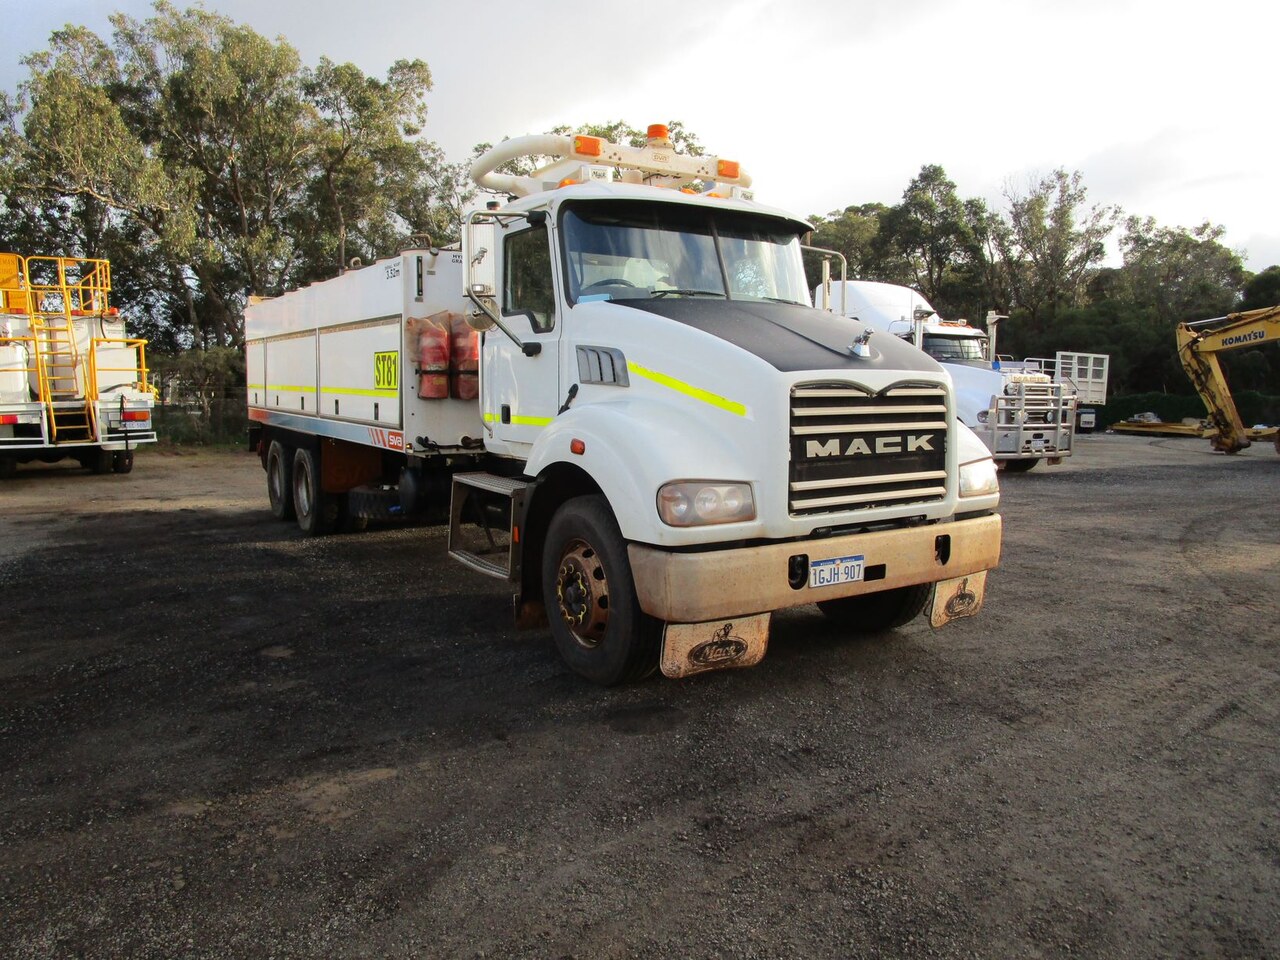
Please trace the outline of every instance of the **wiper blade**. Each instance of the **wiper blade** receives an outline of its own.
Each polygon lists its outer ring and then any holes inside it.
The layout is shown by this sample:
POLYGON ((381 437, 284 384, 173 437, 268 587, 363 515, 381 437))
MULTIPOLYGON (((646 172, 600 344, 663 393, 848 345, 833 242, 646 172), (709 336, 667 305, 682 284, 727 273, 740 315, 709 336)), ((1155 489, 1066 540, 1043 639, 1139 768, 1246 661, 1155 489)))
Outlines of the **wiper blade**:
POLYGON ((795 305, 806 305, 801 302, 784 298, 764 296, 757 298, 765 301, 777 303, 781 303, 795 305))
POLYGON ((651 294, 651 299, 661 298, 667 296, 710 296, 720 298, 725 298, 725 294, 721 291, 706 290, 682 288, 663 288, 665 289, 654 290, 651 294))

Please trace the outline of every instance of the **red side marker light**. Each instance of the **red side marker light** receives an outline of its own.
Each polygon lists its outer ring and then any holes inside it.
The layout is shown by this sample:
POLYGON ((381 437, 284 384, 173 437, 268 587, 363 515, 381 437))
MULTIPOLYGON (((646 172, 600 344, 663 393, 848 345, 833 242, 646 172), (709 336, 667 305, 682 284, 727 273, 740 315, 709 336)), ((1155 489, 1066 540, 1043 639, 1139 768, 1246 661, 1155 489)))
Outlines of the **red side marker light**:
POLYGON ((572 454, 579 455, 583 455, 585 452, 585 441, 575 438, 571 440, 570 449, 572 454))
POLYGON ((150 420, 150 412, 145 410, 133 411, 126 410, 123 414, 123 420, 131 422, 144 422, 150 420))
POLYGON ((18 418, 16 414, 11 414, 9 415, 0 415, 0 425, 13 425, 18 423, 18 418))

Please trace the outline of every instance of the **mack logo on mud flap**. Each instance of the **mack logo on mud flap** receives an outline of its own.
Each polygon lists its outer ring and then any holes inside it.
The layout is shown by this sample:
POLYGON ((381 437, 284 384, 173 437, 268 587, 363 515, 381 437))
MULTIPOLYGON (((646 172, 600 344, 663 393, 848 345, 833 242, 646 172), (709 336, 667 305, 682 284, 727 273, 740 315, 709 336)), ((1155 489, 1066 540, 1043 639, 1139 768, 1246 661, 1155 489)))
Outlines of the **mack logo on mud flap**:
POLYGON ((810 439, 806 441, 805 454, 806 458, 831 457, 851 457, 863 455, 867 456, 923 452, 935 452, 934 441, 936 437, 931 434, 904 434, 900 435, 886 435, 869 438, 856 437, 848 440, 840 437, 825 439, 810 439))
POLYGON ((693 648, 688 655, 689 660, 697 666, 726 665, 742 657, 748 651, 748 644, 742 639, 730 635, 733 628, 733 623, 727 623, 716 631, 712 639, 693 648))

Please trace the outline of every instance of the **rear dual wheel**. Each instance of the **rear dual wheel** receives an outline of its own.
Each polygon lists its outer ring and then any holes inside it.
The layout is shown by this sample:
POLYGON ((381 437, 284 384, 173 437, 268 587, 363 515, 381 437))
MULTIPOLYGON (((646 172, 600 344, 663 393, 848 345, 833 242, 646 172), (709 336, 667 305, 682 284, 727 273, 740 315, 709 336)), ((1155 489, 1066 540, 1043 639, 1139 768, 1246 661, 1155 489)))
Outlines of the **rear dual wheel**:
POLYGON ((294 455, 292 467, 292 504, 299 528, 309 535, 322 535, 332 532, 337 526, 340 515, 340 505, 338 497, 322 490, 319 468, 319 456, 308 448, 298 448, 294 455))
POLYGON ((292 486, 292 471, 293 451, 278 440, 272 440, 268 448, 265 464, 271 513, 278 519, 287 521, 295 519, 292 486))

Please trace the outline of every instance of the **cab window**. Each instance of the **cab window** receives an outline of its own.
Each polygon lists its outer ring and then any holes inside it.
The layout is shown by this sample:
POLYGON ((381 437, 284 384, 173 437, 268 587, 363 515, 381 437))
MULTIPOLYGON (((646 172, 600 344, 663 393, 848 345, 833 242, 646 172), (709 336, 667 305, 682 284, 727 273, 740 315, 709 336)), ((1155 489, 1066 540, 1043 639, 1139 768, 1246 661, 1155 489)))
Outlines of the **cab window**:
POLYGON ((529 316, 534 330, 540 332, 550 330, 554 324, 554 300, 549 240, 546 225, 542 224, 512 234, 506 238, 503 265, 503 315, 510 316, 523 313, 529 316))

